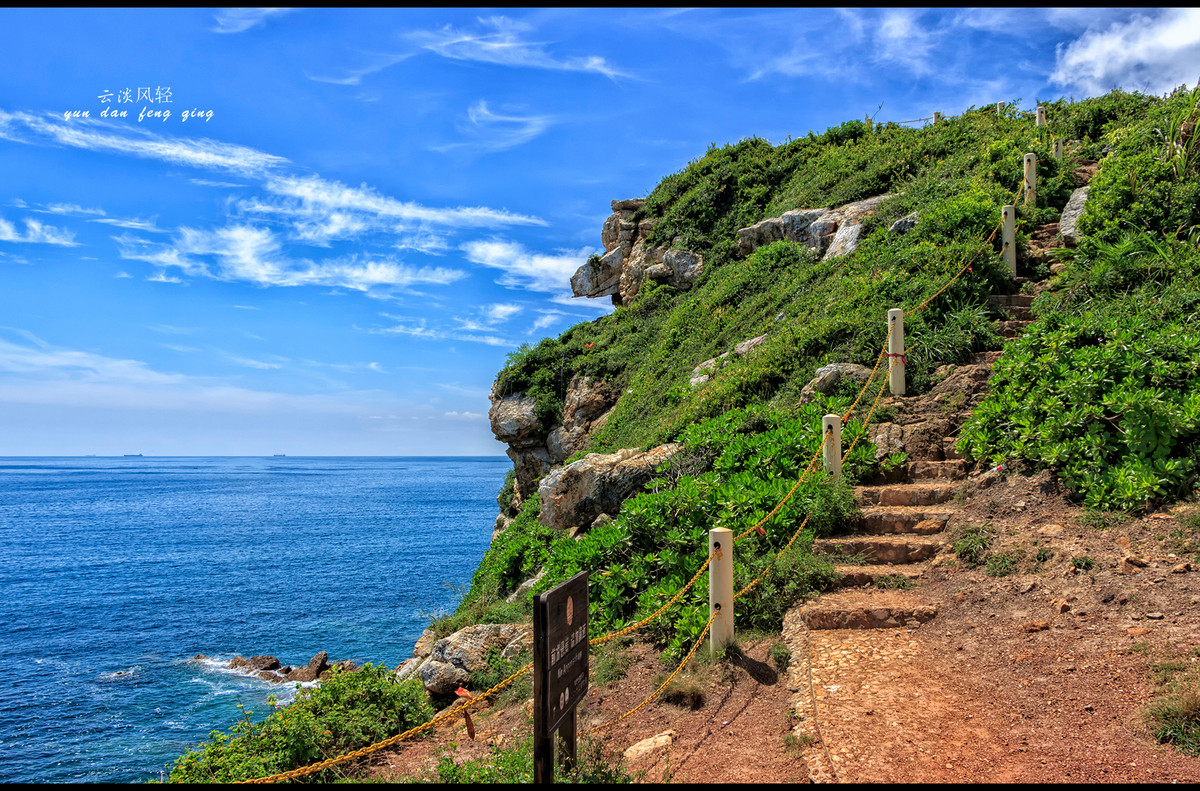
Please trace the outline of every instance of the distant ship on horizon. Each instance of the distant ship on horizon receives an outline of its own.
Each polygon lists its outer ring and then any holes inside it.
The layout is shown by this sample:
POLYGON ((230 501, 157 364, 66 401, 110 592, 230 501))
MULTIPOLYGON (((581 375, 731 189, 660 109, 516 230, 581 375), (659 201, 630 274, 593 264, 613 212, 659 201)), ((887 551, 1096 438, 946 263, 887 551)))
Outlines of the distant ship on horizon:
POLYGON ((273 454, 273 457, 285 457, 286 455, 287 454, 278 453, 277 454, 273 454))

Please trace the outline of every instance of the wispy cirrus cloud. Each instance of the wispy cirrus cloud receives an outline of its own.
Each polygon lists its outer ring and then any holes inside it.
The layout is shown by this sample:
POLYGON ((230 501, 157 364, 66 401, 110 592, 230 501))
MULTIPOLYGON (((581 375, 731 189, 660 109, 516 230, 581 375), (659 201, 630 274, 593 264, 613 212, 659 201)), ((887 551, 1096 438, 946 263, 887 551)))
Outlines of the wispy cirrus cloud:
POLYGON ((304 74, 307 78, 314 81, 338 85, 349 85, 356 86, 361 85, 363 78, 386 69, 403 61, 413 56, 415 52, 385 55, 375 55, 369 65, 358 69, 346 70, 342 77, 323 76, 304 74))
POLYGON ((470 106, 467 112, 468 123, 458 123, 458 130, 468 139, 461 142, 430 147, 434 151, 445 152, 461 150, 485 153, 504 150, 524 144, 545 132, 556 120, 550 115, 518 115, 514 110, 503 113, 494 113, 482 99, 470 106))
POLYGON ((296 10, 292 8, 225 8, 215 15, 216 27, 210 29, 214 32, 224 34, 239 33, 264 23, 269 19, 289 13, 296 10))
POLYGON ((491 334, 477 334, 493 329, 487 326, 470 327, 468 321, 456 328, 443 328, 431 326, 427 317, 394 315, 385 313, 380 315, 396 323, 389 327, 377 327, 366 330, 371 334, 388 335, 400 335, 429 340, 453 340, 483 343, 487 345, 502 347, 516 347, 516 343, 509 339, 491 334))
POLYGON ((129 235, 114 237, 123 258, 148 262, 161 267, 159 274, 164 277, 168 267, 187 275, 208 277, 220 280, 252 283, 259 286, 318 286, 350 289, 376 296, 386 296, 421 285, 445 285, 467 277, 467 272, 443 267, 413 267, 386 256, 351 255, 316 261, 304 258, 293 259, 284 254, 280 240, 268 229, 246 225, 232 225, 210 231, 183 227, 170 243, 154 243, 129 235))
POLYGON ((570 57, 559 57, 547 51, 545 42, 524 40, 523 35, 533 30, 531 25, 500 16, 478 19, 478 29, 472 31, 458 30, 448 25, 436 31, 414 31, 405 37, 417 46, 449 59, 480 62, 508 66, 564 71, 593 72, 613 79, 635 77, 609 64, 603 57, 594 55, 570 57))
POLYGON ((1113 22, 1105 29, 1093 28, 1056 52, 1056 66, 1050 80, 1059 85, 1077 87, 1089 95, 1097 95, 1117 87, 1160 94, 1168 92, 1182 84, 1195 85, 1200 75, 1200 8, 1168 8, 1134 15, 1127 20, 1113 22))
POLYGON ((68 230, 44 224, 34 218, 24 218, 25 232, 18 232, 14 224, 0 217, 0 241, 30 243, 38 243, 62 246, 79 246, 80 243, 74 241, 74 234, 68 230))
POLYGON ((93 118, 73 118, 69 121, 51 115, 0 110, 0 138, 35 145, 58 145, 106 153, 113 153, 253 177, 261 177, 271 170, 290 164, 287 159, 247 147, 204 138, 181 138, 162 136, 144 129, 93 118))
POLYGON ((469 261, 503 271, 496 282, 507 287, 554 293, 570 293, 570 278, 596 248, 586 247, 576 251, 561 251, 552 255, 529 251, 521 243, 499 239, 469 241, 460 247, 469 261))

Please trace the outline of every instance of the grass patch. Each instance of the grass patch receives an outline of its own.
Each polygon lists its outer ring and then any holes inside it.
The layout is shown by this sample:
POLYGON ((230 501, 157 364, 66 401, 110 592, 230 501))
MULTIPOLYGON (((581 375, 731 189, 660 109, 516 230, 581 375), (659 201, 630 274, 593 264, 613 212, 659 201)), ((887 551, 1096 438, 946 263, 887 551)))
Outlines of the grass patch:
POLYGON ((902 574, 890 574, 877 577, 874 583, 876 588, 887 590, 908 590, 913 588, 915 584, 910 578, 902 574))
POLYGON ((988 576, 997 577, 1004 577, 1014 572, 1024 558, 1024 553, 1018 549, 995 553, 987 557, 985 570, 988 576))
POLYGON ((768 654, 770 659, 780 673, 786 672, 791 660, 791 652, 785 643, 781 641, 773 643, 769 650, 768 654))
MULTIPOLYGON (((664 702, 692 710, 696 710, 703 707, 706 699, 705 688, 707 679, 697 674, 684 670, 666 686, 658 697, 664 702)), ((659 674, 652 680, 652 684, 656 689, 668 679, 668 674, 659 674)))
POLYGON ((969 566, 976 567, 983 562, 986 554, 998 535, 998 531, 991 527, 991 522, 980 525, 970 525, 963 528, 958 539, 953 545, 953 549, 957 557, 969 566))

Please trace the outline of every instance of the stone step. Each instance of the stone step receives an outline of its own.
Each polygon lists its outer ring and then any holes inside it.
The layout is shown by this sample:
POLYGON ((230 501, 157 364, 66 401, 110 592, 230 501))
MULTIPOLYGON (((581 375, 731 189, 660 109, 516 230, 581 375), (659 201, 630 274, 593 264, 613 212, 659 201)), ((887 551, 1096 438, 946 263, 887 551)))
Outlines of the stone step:
POLYGON ((903 566, 869 565, 839 565, 834 568, 839 574, 843 575, 836 585, 841 588, 854 587, 873 586, 879 579, 887 577, 903 577, 912 582, 919 580, 924 575, 924 567, 920 565, 903 566))
POLYGON ((1022 306, 1008 306, 1003 309, 1009 320, 1020 321, 1029 321, 1034 318, 1031 308, 1022 306))
POLYGON ((927 479, 941 479, 956 480, 965 478, 969 463, 961 459, 938 461, 921 460, 910 462, 908 466, 909 477, 914 480, 927 479))
POLYGON ((813 601, 800 605, 800 616, 810 629, 856 629, 913 627, 934 619, 938 609, 919 595, 903 591, 867 589, 845 589, 823 595, 813 601))
POLYGON ((1025 331, 1032 321, 1014 320, 1002 321, 997 322, 1000 333, 1004 338, 1015 338, 1025 331))
POLYGON ((863 509, 859 532, 871 535, 898 535, 902 534, 921 535, 928 535, 940 532, 944 529, 947 521, 953 516, 957 509, 915 506, 885 506, 863 509))
POLYGON ((858 502, 865 506, 875 505, 884 506, 914 506, 933 505, 947 501, 953 497, 955 489, 952 485, 942 482, 928 482, 896 485, 853 487, 858 502))
POLYGON ((942 442, 943 448, 943 454, 946 460, 961 460, 965 457, 957 451, 956 447, 959 437, 945 437, 942 442))
POLYGON ((988 295, 987 300, 990 304, 1001 307, 1015 306, 1026 307, 1031 306, 1035 298, 1035 295, 1025 294, 1012 294, 1010 295, 988 295))
POLYGON ((879 536, 855 536, 821 539, 814 542, 813 551, 834 558, 846 558, 859 557, 868 564, 905 564, 919 562, 933 557, 944 543, 938 539, 899 535, 881 535, 879 536))

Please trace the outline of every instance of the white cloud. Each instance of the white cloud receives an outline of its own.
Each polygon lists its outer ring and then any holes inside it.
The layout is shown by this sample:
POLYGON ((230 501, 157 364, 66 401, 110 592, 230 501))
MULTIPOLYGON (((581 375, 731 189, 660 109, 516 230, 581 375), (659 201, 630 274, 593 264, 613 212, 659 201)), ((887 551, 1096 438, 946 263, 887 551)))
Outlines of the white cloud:
POLYGON ((176 267, 186 274, 228 281, 247 282, 262 286, 320 286, 352 289, 375 295, 384 294, 422 284, 446 285, 468 276, 464 271, 440 267, 413 267, 386 257, 349 255, 317 262, 307 259, 291 259, 283 254, 280 242, 270 230, 246 225, 232 225, 210 231, 181 227, 176 239, 170 245, 157 245, 130 236, 116 237, 122 258, 147 261, 162 267, 176 267), (200 257, 213 258, 214 266, 210 268, 200 257))
POLYGON ((226 8, 214 16, 217 26, 211 29, 214 32, 225 34, 242 32, 263 23, 268 19, 288 13, 296 9, 286 8, 226 8))
POLYGON ((18 232, 13 224, 0 217, 0 241, 31 243, 41 243, 62 246, 80 246, 74 239, 74 234, 67 230, 43 224, 34 218, 27 218, 23 220, 25 227, 24 233, 18 232))
POLYGON ((385 220, 392 222, 425 223, 458 227, 496 227, 506 225, 546 225, 545 221, 538 218, 485 207, 433 208, 388 197, 363 184, 356 188, 315 176, 279 177, 268 178, 265 186, 269 192, 286 199, 285 203, 271 204, 254 201, 239 201, 237 206, 247 212, 276 213, 301 217, 327 217, 336 212, 357 213, 360 220, 370 218, 377 222, 385 220))
POLYGON ((97 208, 85 208, 75 204, 65 204, 57 203, 45 205, 43 209, 34 209, 34 211, 64 215, 96 215, 102 217, 107 213, 103 209, 97 208))
POLYGON ((485 101, 478 101, 468 109, 467 116, 470 124, 459 124, 459 131, 472 139, 462 142, 430 147, 434 150, 444 152, 463 149, 484 152, 495 152, 515 147, 528 142, 544 132, 555 120, 550 116, 538 115, 499 114, 490 110, 485 101))
POLYGON ((325 77, 306 74, 307 79, 315 81, 339 85, 361 85, 363 77, 376 73, 411 57, 416 53, 402 53, 404 54, 378 55, 372 64, 359 69, 347 70, 343 77, 325 77))
POLYGON ((1117 87, 1157 94, 1167 93, 1182 84, 1194 85, 1200 74, 1200 8, 1167 8, 1156 14, 1137 14, 1127 21, 1113 22, 1106 30, 1090 29, 1076 40, 1058 50, 1051 81, 1060 85, 1077 87, 1089 95, 1098 95, 1117 87))
POLYGON ((454 411, 444 412, 444 416, 448 418, 462 420, 483 420, 487 418, 487 415, 482 413, 475 413, 467 411, 460 412, 454 411))
POLYGON ((544 43, 523 40, 522 35, 531 29, 530 25, 499 16, 479 20, 481 30, 477 32, 459 31, 448 25, 438 31, 417 31, 409 34, 408 38, 419 46, 449 59, 481 62, 508 66, 567 71, 593 72, 612 78, 633 76, 613 67, 602 57, 593 55, 560 59, 547 52, 544 43))
POLYGON ((572 252, 559 252, 556 256, 531 252, 517 242, 493 239, 485 241, 473 241, 463 244, 461 248, 471 262, 502 270, 503 274, 495 282, 508 287, 547 292, 570 292, 570 278, 595 249, 588 247, 572 252))
POLYGON ((542 315, 535 321, 527 331, 527 334, 532 334, 540 330, 548 328, 560 322, 566 314, 560 311, 541 311, 542 315))
POLYGON ((203 138, 174 138, 162 136, 137 127, 121 127, 98 119, 86 118, 73 119, 69 122, 23 112, 7 112, 0 109, 0 138, 31 144, 49 143, 94 151, 116 153, 195 167, 225 171, 246 176, 261 176, 272 169, 287 164, 289 160, 246 147, 203 138))
POLYGON ((91 219, 90 222, 96 222, 134 230, 162 233, 166 233, 167 231, 156 226, 154 219, 148 220, 143 220, 136 218, 111 218, 105 217, 91 219))
POLYGON ((223 188, 238 188, 248 186, 244 184, 229 182, 208 180, 204 179, 190 178, 188 182, 202 186, 209 186, 223 188))
POLYGON ((491 327, 457 319, 463 325, 452 329, 438 329, 430 327, 425 317, 410 317, 387 314, 380 314, 397 323, 390 327, 369 329, 370 334, 393 335, 404 335, 431 340, 456 340, 474 342, 501 347, 513 347, 518 344, 508 339, 494 335, 482 335, 473 333, 490 331, 491 327))

